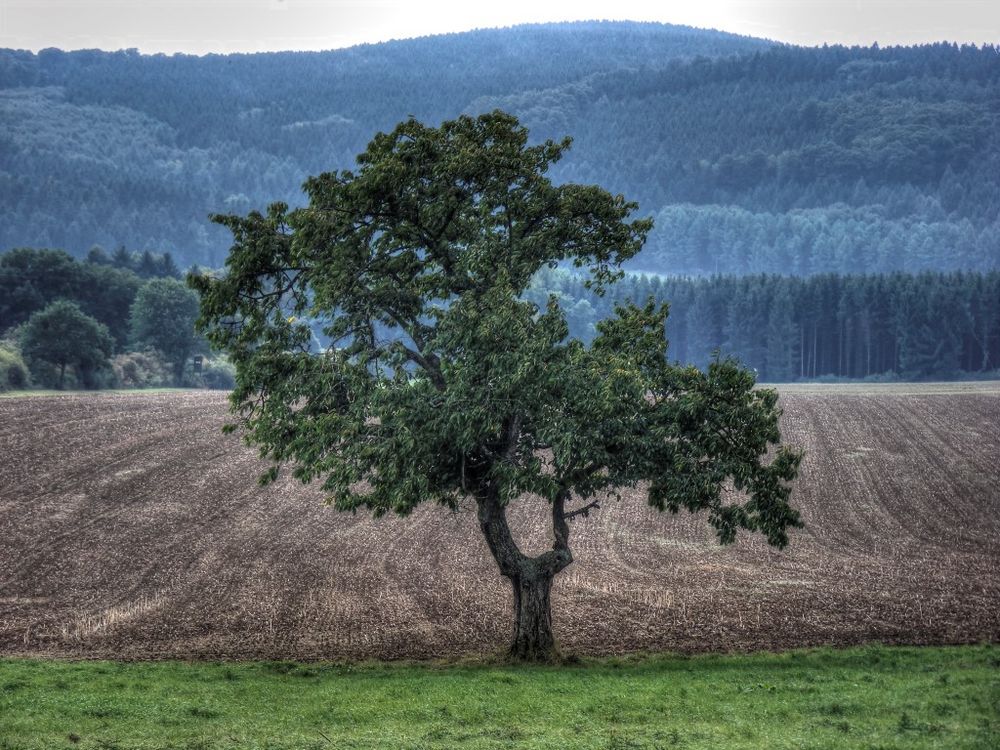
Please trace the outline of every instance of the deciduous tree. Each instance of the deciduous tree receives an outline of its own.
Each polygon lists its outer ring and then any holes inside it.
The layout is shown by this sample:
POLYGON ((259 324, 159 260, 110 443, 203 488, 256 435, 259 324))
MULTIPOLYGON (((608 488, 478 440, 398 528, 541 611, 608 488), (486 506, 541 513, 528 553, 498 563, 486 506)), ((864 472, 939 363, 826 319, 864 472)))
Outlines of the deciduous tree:
POLYGON ((261 480, 274 480, 282 463, 301 481, 320 480, 336 509, 406 514, 425 501, 456 509, 464 497, 474 501, 485 544, 514 591, 513 657, 545 660, 555 653, 549 596, 555 575, 572 563, 570 522, 585 518, 619 488, 642 485, 656 509, 705 511, 721 542, 731 542, 739 529, 758 531, 779 548, 800 518, 788 501, 800 454, 779 444, 777 393, 754 388, 754 376, 730 361, 715 361, 706 372, 668 365, 664 332, 666 306, 628 304, 600 325, 591 346, 568 338, 566 316, 553 297, 543 308, 521 298, 537 270, 567 261, 588 270, 591 285, 600 290, 618 278, 617 266, 638 252, 652 222, 629 218, 638 206, 593 185, 552 185, 545 172, 569 147, 569 140, 531 145, 515 117, 499 112, 428 127, 412 119, 376 136, 358 160, 358 171, 330 172, 307 180, 308 207, 293 210, 276 203, 267 212, 217 217, 235 236, 224 275, 190 277, 201 296, 201 325, 214 345, 230 354, 238 375, 231 404, 246 438, 275 463, 261 480), (532 504, 551 521, 552 548, 536 557, 522 552, 507 522, 507 509, 514 502, 532 504), (331 345, 318 350, 313 337, 318 326, 331 345))
POLYGON ((92 375, 99 369, 109 367, 109 357, 112 351, 112 338, 107 327, 82 312, 76 304, 65 300, 60 300, 50 304, 46 308, 31 315, 24 327, 22 342, 22 349, 36 373, 38 363, 45 363, 58 369, 57 387, 61 389, 64 385, 66 366, 73 366, 82 385, 91 386, 92 375))
POLYGON ((133 303, 130 316, 133 338, 135 343, 149 346, 160 351, 172 365, 175 382, 181 384, 186 361, 194 349, 196 342, 195 322, 198 315, 198 297, 181 281, 169 278, 150 280, 140 288, 133 303))

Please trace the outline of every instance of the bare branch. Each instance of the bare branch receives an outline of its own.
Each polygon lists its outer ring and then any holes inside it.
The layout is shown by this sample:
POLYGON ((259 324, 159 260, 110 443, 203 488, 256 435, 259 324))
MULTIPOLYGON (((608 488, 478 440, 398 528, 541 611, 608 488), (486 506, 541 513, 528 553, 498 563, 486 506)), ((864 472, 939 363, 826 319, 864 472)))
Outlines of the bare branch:
POLYGON ((592 501, 586 505, 572 511, 563 513, 562 517, 565 521, 577 516, 588 517, 591 511, 600 508, 599 501, 592 501))

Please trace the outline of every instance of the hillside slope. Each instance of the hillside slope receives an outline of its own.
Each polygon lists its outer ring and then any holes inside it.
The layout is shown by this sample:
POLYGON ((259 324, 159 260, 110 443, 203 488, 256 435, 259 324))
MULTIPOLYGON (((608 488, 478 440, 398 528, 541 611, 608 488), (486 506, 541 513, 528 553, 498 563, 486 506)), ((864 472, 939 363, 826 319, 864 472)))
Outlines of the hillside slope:
POLYGON ((0 209, 8 220, 0 228, 0 250, 18 246, 60 247, 82 254, 95 244, 172 252, 181 263, 220 264, 229 243, 226 233, 206 220, 210 212, 246 212, 278 199, 296 204, 306 175, 350 166, 371 135, 411 115, 430 122, 501 107, 517 113, 536 138, 575 136, 574 150, 552 173, 555 179, 598 183, 639 201, 642 213, 656 216, 658 228, 632 267, 661 273, 840 272, 941 269, 983 270, 1000 266, 1000 139, 1000 72, 995 49, 939 45, 909 48, 795 48, 732 35, 659 24, 583 23, 518 27, 364 46, 331 52, 193 56, 145 56, 130 52, 0 51, 0 209))
POLYGON ((146 56, 133 52, 0 51, 0 209, 14 220, 0 229, 0 250, 15 246, 56 246, 81 253, 94 243, 169 250, 182 261, 218 264, 227 245, 225 233, 207 224, 207 213, 258 208, 277 198, 295 202, 302 180, 311 173, 350 166, 373 134, 411 115, 432 122, 459 115, 477 98, 557 87, 600 72, 646 65, 661 67, 672 59, 745 52, 768 47, 767 42, 734 35, 659 24, 591 23, 535 25, 437 36, 317 53, 146 56))

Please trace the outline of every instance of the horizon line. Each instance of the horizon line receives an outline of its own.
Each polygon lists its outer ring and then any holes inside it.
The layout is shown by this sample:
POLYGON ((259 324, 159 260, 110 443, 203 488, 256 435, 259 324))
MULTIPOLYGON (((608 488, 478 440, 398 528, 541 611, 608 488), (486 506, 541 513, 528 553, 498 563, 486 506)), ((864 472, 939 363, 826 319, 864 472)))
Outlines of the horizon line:
POLYGON ((807 44, 730 31, 713 27, 703 27, 659 21, 619 19, 594 19, 530 22, 497 26, 482 26, 459 31, 446 31, 437 33, 388 38, 383 40, 358 42, 341 46, 306 46, 263 49, 232 49, 224 51, 212 50, 194 52, 177 49, 146 51, 140 46, 120 46, 116 48, 97 46, 62 47, 53 45, 32 47, 1 47, 5 49, 37 55, 50 49, 68 53, 96 51, 106 53, 134 52, 145 57, 167 56, 203 57, 267 54, 308 53, 318 54, 479 33, 511 31, 519 29, 598 24, 619 25, 655 26, 719 34, 736 38, 757 41, 773 45, 811 49, 821 49, 826 47, 863 48, 880 48, 885 49, 918 47, 944 44, 960 47, 973 47, 979 49, 1000 47, 1000 41, 973 41, 941 38, 933 41, 923 41, 907 43, 884 43, 874 39, 867 43, 835 41, 827 41, 807 44))

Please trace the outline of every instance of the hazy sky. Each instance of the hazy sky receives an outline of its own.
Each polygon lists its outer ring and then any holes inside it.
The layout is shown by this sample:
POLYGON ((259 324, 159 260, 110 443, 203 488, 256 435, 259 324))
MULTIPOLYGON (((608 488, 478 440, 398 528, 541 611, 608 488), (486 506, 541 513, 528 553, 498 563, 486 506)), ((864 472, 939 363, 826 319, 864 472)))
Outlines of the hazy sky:
POLYGON ((710 28, 801 44, 908 44, 942 40, 979 43, 1000 43, 1000 0, 721 0, 617 2, 500 0, 455 2, 315 0, 0 0, 0 46, 36 50, 46 47, 115 49, 137 47, 143 52, 213 52, 327 49, 399 38, 533 22, 593 19, 658 21, 710 28))

